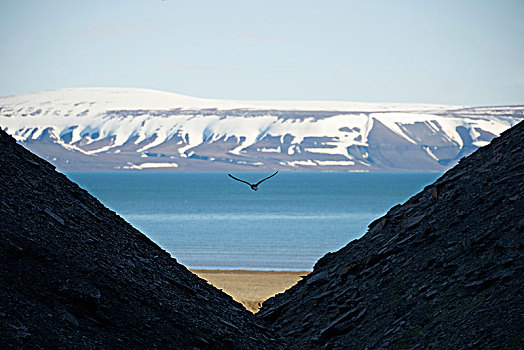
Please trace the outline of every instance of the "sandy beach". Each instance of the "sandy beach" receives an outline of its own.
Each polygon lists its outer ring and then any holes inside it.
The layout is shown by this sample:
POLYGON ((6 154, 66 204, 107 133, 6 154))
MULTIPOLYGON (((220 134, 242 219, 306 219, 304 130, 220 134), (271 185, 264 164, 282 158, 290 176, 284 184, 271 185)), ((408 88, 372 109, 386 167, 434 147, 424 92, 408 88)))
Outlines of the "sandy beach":
POLYGON ((232 296, 234 300, 242 304, 248 310, 254 313, 258 311, 264 301, 273 296, 283 292, 291 287, 299 281, 301 277, 307 275, 310 271, 259 271, 237 270, 191 270, 191 271, 217 288, 232 296))

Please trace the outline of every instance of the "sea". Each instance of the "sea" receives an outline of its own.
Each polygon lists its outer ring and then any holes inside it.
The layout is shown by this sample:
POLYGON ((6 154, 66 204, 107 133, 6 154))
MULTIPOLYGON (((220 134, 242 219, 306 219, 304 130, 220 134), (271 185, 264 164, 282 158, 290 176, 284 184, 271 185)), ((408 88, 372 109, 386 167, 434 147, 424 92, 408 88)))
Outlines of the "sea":
MULTIPOLYGON (((191 269, 289 271, 311 271, 317 260, 327 253, 336 251, 351 241, 364 235, 370 222, 385 214, 392 206, 404 202, 439 177, 441 173, 419 173, 281 172, 261 184, 256 192, 247 185, 232 179, 222 172, 70 172, 65 174, 167 251, 180 263, 191 269)), ((253 183, 271 174, 259 172, 237 172, 232 175, 253 183)))

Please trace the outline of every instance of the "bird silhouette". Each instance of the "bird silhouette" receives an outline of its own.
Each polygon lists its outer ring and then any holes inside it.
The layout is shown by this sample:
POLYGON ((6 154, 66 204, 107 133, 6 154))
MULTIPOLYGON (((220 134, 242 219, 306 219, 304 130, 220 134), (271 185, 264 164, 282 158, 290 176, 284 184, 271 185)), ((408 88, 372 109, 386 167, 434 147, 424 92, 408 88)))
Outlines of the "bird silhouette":
POLYGON ((279 172, 277 170, 275 173, 261 180, 255 184, 252 184, 248 182, 235 177, 233 175, 229 174, 227 175, 232 178, 234 178, 233 179, 244 183, 249 185, 250 186, 252 190, 256 191, 258 190, 258 186, 264 181, 274 176, 279 172))

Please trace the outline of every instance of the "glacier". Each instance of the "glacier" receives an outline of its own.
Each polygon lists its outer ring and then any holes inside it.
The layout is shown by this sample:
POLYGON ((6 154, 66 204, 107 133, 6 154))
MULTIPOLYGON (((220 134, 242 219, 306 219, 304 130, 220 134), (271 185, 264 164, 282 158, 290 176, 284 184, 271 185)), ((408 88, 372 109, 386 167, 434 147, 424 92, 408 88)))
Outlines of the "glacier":
POLYGON ((72 88, 12 96, 0 97, 0 126, 26 148, 47 159, 60 169, 66 171, 149 170, 225 170, 352 171, 443 171, 456 163, 460 158, 489 143, 492 139, 524 119, 524 106, 475 107, 428 104, 340 102, 334 101, 236 101, 198 98, 160 91, 130 88, 72 88))

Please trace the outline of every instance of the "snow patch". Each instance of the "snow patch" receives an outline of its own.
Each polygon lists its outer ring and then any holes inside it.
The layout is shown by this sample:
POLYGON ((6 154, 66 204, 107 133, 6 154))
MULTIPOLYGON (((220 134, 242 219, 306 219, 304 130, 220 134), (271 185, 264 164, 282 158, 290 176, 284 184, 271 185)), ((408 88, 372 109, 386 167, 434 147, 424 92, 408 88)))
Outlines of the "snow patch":
POLYGON ((428 155, 433 159, 436 161, 439 161, 439 158, 432 152, 430 147, 428 146, 424 146, 423 148, 428 155))
POLYGON ((311 160, 297 160, 293 161, 286 161, 285 164, 290 166, 294 167, 298 165, 303 166, 318 166, 316 165, 318 164, 311 160))
POLYGON ((264 148, 266 147, 261 148, 257 148, 258 153, 259 152, 268 153, 281 153, 281 146, 276 147, 278 148, 264 148))
POLYGON ((122 167, 122 169, 133 169, 138 170, 152 168, 177 168, 179 164, 175 163, 144 163, 138 164, 128 163, 128 165, 122 167))
POLYGON ((318 165, 323 166, 350 166, 355 165, 355 162, 353 161, 329 161, 331 160, 323 161, 317 160, 315 161, 318 165))

